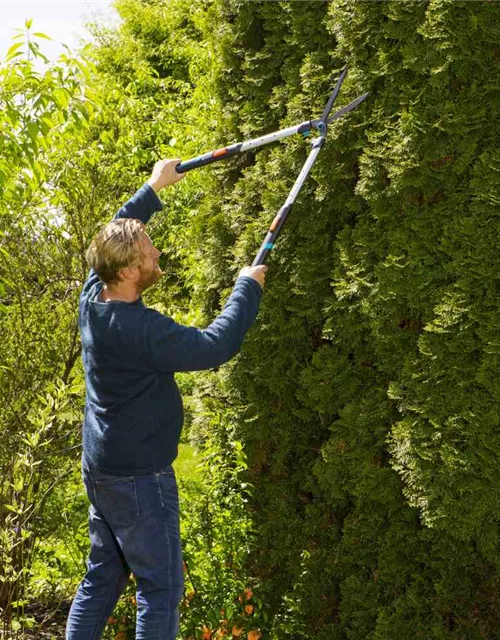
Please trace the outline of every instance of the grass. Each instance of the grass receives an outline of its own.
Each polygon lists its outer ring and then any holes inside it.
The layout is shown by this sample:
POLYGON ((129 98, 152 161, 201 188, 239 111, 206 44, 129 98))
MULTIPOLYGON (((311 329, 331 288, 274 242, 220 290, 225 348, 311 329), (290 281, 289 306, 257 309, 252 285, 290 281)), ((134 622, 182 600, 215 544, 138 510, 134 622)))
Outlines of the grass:
POLYGON ((173 464, 174 469, 177 477, 197 481, 201 481, 201 473, 196 467, 200 461, 200 457, 196 455, 196 450, 190 444, 179 443, 178 450, 178 456, 173 464))

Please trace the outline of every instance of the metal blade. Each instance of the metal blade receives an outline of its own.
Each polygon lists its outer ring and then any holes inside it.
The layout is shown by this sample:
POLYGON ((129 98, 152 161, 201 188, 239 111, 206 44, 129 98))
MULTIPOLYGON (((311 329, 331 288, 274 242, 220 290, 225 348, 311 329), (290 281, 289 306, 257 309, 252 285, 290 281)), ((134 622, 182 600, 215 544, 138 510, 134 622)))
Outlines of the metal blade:
POLYGON ((357 108, 368 96, 370 92, 368 92, 357 98, 344 107, 338 110, 334 115, 327 119, 327 123, 329 124, 335 120, 339 118, 345 114, 357 108))
POLYGON ((343 70, 338 80, 334 90, 331 95, 324 110, 320 119, 320 121, 325 122, 330 112, 334 102, 337 96, 343 81, 347 73, 347 65, 343 70))

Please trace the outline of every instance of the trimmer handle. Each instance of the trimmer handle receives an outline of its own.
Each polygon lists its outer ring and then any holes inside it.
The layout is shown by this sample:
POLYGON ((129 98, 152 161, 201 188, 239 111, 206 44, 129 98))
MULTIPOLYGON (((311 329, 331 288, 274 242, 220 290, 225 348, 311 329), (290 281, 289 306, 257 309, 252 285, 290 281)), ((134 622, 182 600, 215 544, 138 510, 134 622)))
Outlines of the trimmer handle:
POLYGON ((239 153, 241 148, 241 143, 237 143, 235 144, 212 151, 206 153, 176 165, 175 169, 177 173, 183 173, 198 168, 239 153))

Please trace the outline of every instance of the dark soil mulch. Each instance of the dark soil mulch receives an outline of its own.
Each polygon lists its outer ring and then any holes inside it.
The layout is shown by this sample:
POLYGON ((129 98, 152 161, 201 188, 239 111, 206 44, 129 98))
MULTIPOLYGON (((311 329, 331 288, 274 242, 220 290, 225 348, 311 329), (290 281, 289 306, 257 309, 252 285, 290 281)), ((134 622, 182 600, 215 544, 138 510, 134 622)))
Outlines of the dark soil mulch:
POLYGON ((66 622, 71 604, 71 600, 61 602, 59 609, 54 611, 48 608, 46 603, 42 604, 31 603, 25 607, 25 616, 35 618, 36 623, 32 629, 24 629, 17 632, 11 632, 6 635, 0 631, 0 638, 3 640, 64 640, 66 622))

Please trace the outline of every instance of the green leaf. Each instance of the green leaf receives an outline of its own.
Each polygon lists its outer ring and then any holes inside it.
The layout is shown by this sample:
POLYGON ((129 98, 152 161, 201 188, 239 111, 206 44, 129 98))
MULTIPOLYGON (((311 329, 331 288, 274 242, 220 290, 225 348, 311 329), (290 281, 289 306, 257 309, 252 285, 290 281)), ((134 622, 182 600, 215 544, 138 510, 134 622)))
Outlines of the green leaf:
POLYGON ((36 622, 35 618, 31 617, 25 617, 23 621, 25 626, 26 627, 30 629, 34 628, 35 624, 36 626, 36 622))
POLYGON ((69 103, 69 99, 68 94, 66 90, 62 88, 57 88, 54 92, 54 97, 59 105, 60 106, 64 108, 66 108, 67 107, 69 103))
POLYGON ((23 55, 23 53, 22 51, 18 51, 13 54, 8 58, 6 58, 6 61, 9 61, 15 58, 23 55))
POLYGON ((49 132, 53 126, 53 123, 51 119, 46 117, 41 117, 39 120, 39 126, 41 129, 44 136, 46 136, 49 132))
POLYGON ((41 32, 36 32, 32 34, 34 35, 33 36, 40 38, 43 38, 52 41, 52 38, 49 36, 41 32))
POLYGON ((22 513, 22 509, 19 509, 19 508, 9 504, 3 504, 4 508, 7 509, 7 510, 17 514, 22 513))
POLYGON ((27 123, 27 127, 29 134, 33 142, 35 142, 39 131, 39 127, 36 121, 31 121, 27 123))
POLYGON ((32 25, 33 21, 33 20, 31 17, 30 19, 26 19, 25 23, 25 27, 28 29, 30 29, 32 25))
POLYGON ((10 60, 18 49, 23 46, 23 42, 19 42, 12 45, 7 52, 6 61, 10 60))

